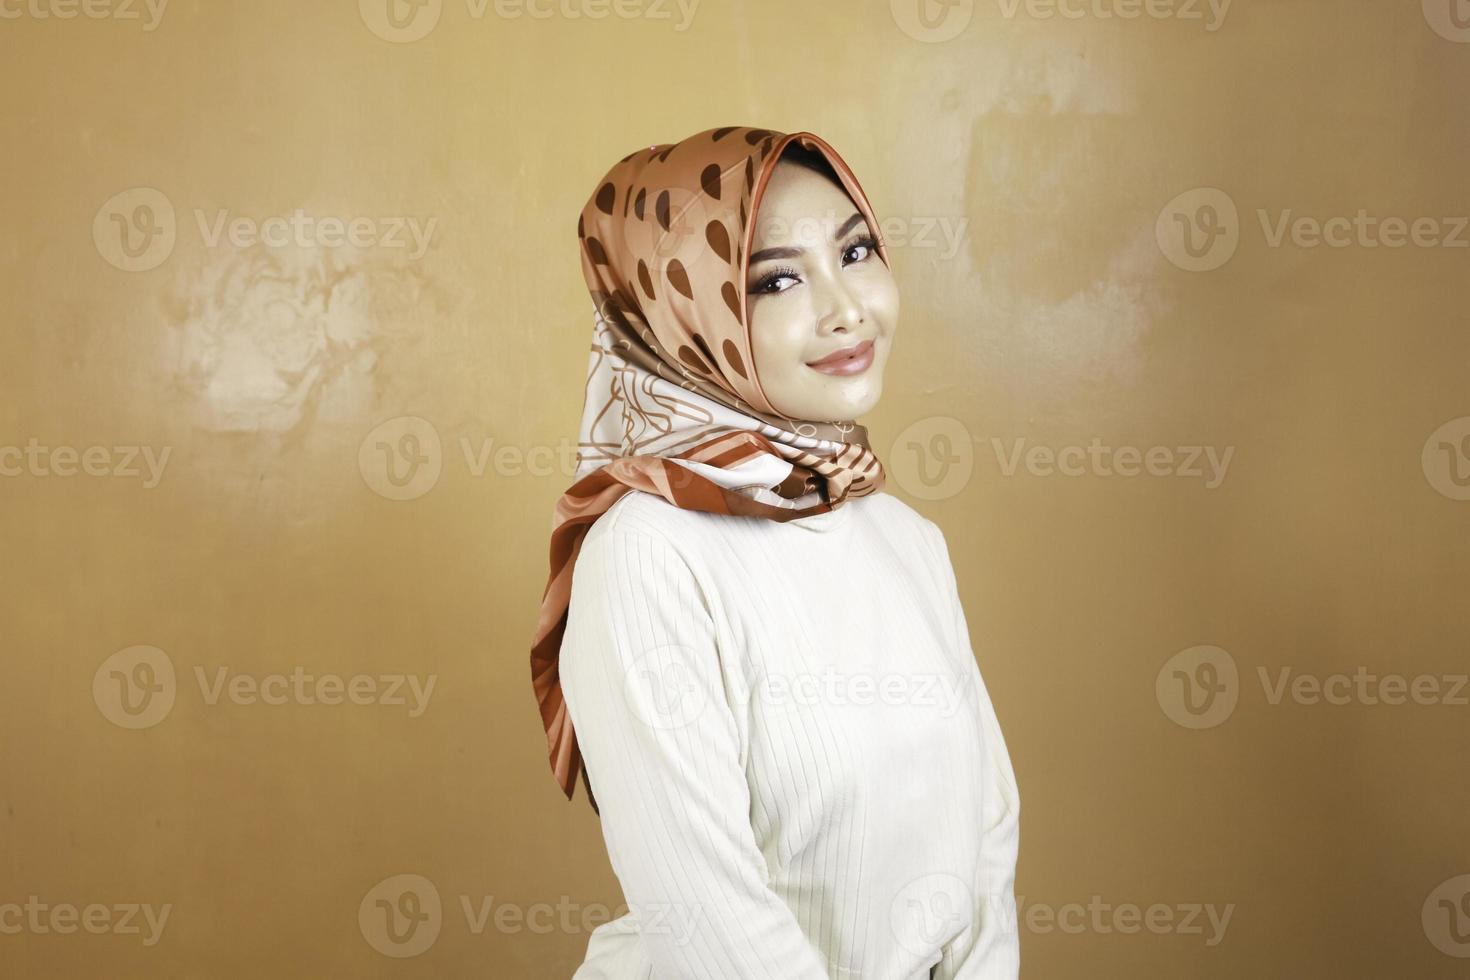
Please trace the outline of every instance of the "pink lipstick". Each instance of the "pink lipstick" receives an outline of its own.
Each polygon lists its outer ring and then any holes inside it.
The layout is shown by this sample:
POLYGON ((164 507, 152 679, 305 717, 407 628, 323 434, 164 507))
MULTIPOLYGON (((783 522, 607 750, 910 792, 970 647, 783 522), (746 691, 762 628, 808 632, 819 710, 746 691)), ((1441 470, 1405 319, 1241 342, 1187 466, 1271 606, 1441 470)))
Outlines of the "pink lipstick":
POLYGON ((857 345, 836 351, 816 361, 808 362, 807 366, 822 373, 835 376, 846 376, 860 373, 868 368, 873 363, 873 350, 874 344, 872 340, 866 340, 857 345))

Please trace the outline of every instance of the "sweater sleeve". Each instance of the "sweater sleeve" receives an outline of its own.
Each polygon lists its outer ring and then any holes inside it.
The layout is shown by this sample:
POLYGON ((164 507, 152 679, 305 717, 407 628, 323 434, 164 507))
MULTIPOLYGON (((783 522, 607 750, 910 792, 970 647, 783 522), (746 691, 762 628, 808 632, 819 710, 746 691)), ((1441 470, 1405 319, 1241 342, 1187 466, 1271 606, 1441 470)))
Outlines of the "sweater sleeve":
POLYGON ((608 856, 638 927, 654 980, 828 980, 822 958, 800 928, 789 906, 769 886, 769 872, 752 830, 741 732, 725 689, 713 619, 693 571, 661 535, 615 522, 596 535, 589 534, 577 559, 559 667, 563 692, 599 807, 608 856))
MULTIPOLYGON (((1015 774, 991 699, 977 663, 972 678, 978 692, 978 707, 985 736, 987 768, 981 817, 982 835, 981 857, 975 875, 974 905, 969 926, 947 946, 933 973, 934 980, 1016 980, 1019 974, 1019 934, 1014 891, 1015 868, 1018 856, 1020 803, 1015 774)), ((975 660, 969 630, 943 530, 929 522, 941 569, 945 601, 950 605, 957 646, 975 660)))

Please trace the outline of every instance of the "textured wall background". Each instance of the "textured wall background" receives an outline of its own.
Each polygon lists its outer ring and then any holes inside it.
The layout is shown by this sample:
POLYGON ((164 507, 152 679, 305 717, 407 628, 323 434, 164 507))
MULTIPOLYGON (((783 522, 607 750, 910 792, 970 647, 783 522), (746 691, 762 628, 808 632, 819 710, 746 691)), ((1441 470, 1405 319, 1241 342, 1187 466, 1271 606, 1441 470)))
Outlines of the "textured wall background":
POLYGON ((723 124, 811 130, 833 142, 863 179, 893 244, 905 308, 883 404, 868 422, 897 494, 945 528, 981 662, 1006 731, 1025 803, 1018 890, 1026 977, 1459 977, 1470 954, 1470 718, 1464 604, 1470 577, 1470 359, 1467 197, 1470 6, 1461 0, 907 0, 839 4, 656 0, 261 2, 0 0, 0 296, 0 974, 21 978, 567 977, 621 899, 584 794, 566 805, 546 766, 527 664, 553 503, 570 474, 590 323, 573 237, 576 213, 607 166, 633 149, 723 124))

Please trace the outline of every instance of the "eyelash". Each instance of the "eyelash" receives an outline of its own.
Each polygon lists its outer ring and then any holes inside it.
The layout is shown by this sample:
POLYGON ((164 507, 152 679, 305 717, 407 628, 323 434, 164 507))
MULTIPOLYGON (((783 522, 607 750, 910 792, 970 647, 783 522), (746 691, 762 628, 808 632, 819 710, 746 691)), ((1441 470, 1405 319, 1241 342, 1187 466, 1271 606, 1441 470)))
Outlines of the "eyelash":
MULTIPOLYGON (((800 274, 792 268, 783 266, 773 270, 765 275, 751 288, 750 293, 771 293, 783 291, 770 289, 771 284, 783 278, 797 279, 800 274)), ((865 235, 852 241, 842 248, 842 252, 844 256, 855 248, 864 247, 870 251, 863 258, 853 261, 862 261, 876 252, 877 241, 871 236, 865 235)))

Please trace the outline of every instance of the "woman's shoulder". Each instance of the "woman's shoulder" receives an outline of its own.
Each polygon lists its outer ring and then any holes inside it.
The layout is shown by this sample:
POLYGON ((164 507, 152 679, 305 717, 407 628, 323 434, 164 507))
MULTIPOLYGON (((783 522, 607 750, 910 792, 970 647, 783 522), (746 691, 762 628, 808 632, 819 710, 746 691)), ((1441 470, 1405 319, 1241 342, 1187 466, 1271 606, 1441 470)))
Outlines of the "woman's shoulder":
POLYGON ((614 592, 629 601, 643 602, 653 597, 665 597, 671 590, 699 580, 694 563, 690 561, 689 532, 681 529, 685 514, 659 496, 631 490, 620 497, 588 527, 577 548, 571 584, 570 605, 575 608, 587 602, 600 602, 599 594, 614 592))
MULTIPOLYGON (((687 537, 718 533, 726 516, 679 508, 657 494, 631 490, 618 499, 594 524, 588 533, 602 535, 640 532, 679 541, 687 537)), ((902 532, 916 531, 928 535, 942 535, 940 527, 899 498, 883 491, 877 491, 862 497, 851 498, 842 505, 850 508, 862 521, 891 527, 902 532)))
MULTIPOLYGON (((675 579, 705 591, 718 590, 721 577, 737 565, 710 559, 735 552, 768 535, 798 535, 784 540, 802 545, 819 539, 808 539, 798 531, 783 531, 778 522, 682 509, 656 494, 631 489, 616 500, 588 529, 580 545, 572 592, 576 596, 578 581, 635 579, 637 589, 666 590, 675 579)), ((892 559, 879 564, 891 575, 905 569, 916 575, 921 567, 942 579, 949 564, 949 547, 939 526, 890 493, 879 491, 846 501, 847 516, 834 533, 849 538, 867 554, 885 556, 892 559)))
POLYGON ((884 491, 877 491, 862 498, 858 498, 857 502, 869 509, 872 518, 906 530, 919 530, 928 533, 939 533, 939 527, 932 521, 925 517, 900 498, 884 491))
POLYGON ((617 499, 610 508, 597 518, 587 533, 588 542, 605 538, 654 537, 669 543, 686 540, 689 536, 704 533, 713 515, 679 508, 659 495, 637 490, 630 490, 617 499))
MULTIPOLYGON (((619 498, 588 530, 582 545, 617 548, 652 539, 655 544, 668 547, 696 565, 702 544, 726 542, 733 530, 728 516, 679 508, 657 494, 631 490, 619 498)), ((946 540, 940 527, 901 499, 882 490, 861 497, 851 498, 841 506, 850 508, 848 530, 864 527, 900 545, 919 539, 925 540, 937 559, 947 555, 946 540)), ((742 535, 749 533, 748 523, 774 531, 774 526, 755 518, 738 518, 742 535)))
MULTIPOLYGON (((719 533, 714 524, 717 515, 681 509, 656 494, 630 489, 616 500, 587 530, 580 545, 581 555, 600 555, 595 564, 620 569, 636 566, 645 577, 652 573, 699 578, 697 570, 703 567, 699 555, 707 548, 709 535, 719 533)), ((587 568, 585 575, 607 574, 606 570, 596 573, 587 568)), ((579 559, 577 565, 580 572, 587 564, 579 559)))

